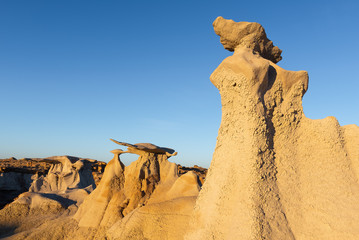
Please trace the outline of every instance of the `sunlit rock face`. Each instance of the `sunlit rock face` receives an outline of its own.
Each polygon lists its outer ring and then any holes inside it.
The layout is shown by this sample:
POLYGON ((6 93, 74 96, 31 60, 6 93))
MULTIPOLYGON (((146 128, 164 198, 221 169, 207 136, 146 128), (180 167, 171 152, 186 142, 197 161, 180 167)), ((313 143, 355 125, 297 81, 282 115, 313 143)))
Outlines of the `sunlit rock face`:
POLYGON ((233 52, 238 48, 248 48, 255 52, 259 54, 264 58, 276 63, 282 59, 281 54, 282 50, 280 50, 277 46, 273 46, 273 42, 268 39, 265 32, 264 28, 258 23, 252 22, 235 22, 232 20, 227 20, 222 17, 218 17, 213 23, 214 30, 216 34, 220 36, 220 41, 224 47, 226 49, 233 52))
POLYGON ((195 201, 201 185, 198 175, 191 171, 179 176, 177 164, 169 162, 168 158, 177 154, 174 150, 167 148, 162 148, 149 143, 131 144, 112 140, 119 144, 128 147, 126 152, 120 149, 113 150, 114 158, 109 162, 99 185, 84 202, 74 217, 79 227, 88 228, 105 229, 108 238, 113 239, 161 239, 161 236, 169 236, 172 240, 174 236, 182 238, 186 230, 195 201), (124 153, 131 153, 139 155, 139 158, 128 166, 124 166, 120 159, 120 155, 124 153))
POLYGON ((107 166, 97 188, 93 191, 94 182, 86 162, 56 159, 58 165, 52 167, 46 177, 36 176, 30 191, 22 194, 13 202, 0 211, 0 238, 15 239, 156 239, 240 239, 286 240, 291 239, 313 240, 336 239, 359 239, 359 128, 354 125, 341 127, 333 116, 320 120, 310 120, 303 115, 302 98, 308 87, 308 74, 304 71, 295 72, 285 70, 274 64, 281 59, 281 50, 268 39, 262 26, 256 23, 239 23, 219 17, 214 23, 215 32, 219 35, 225 48, 234 52, 233 56, 227 57, 211 75, 211 82, 218 88, 222 103, 222 120, 213 159, 207 175, 205 169, 181 167, 167 160, 177 153, 172 149, 160 147, 149 143, 130 144, 113 140, 117 144, 127 147, 126 151, 119 149, 113 150, 114 157, 107 166), (125 153, 138 154, 139 158, 128 166, 122 164, 120 156, 125 153))
POLYGON ((42 176, 35 174, 29 191, 21 194, 17 199, 0 211, 0 238, 8 237, 8 239, 163 239, 163 235, 170 239, 182 239, 187 229, 194 205, 207 170, 197 167, 191 168, 181 167, 174 163, 168 161, 168 158, 177 154, 173 149, 160 147, 149 143, 130 144, 112 140, 115 142, 128 148, 125 152, 119 149, 111 151, 115 156, 108 164, 97 188, 93 191, 94 183, 92 176, 94 172, 101 173, 104 165, 89 160, 66 156, 49 158, 40 160, 50 164, 47 175, 42 176), (121 164, 120 155, 124 153, 138 154, 139 158, 128 166, 121 164))
POLYGON ((255 23, 237 23, 219 17, 214 23, 215 32, 221 36, 221 41, 226 49, 235 51, 233 55, 225 59, 211 75, 210 80, 218 89, 221 96, 222 108, 222 118, 212 162, 206 180, 197 200, 189 232, 185 239, 343 239, 359 239, 359 128, 355 125, 341 127, 333 116, 318 120, 310 120, 303 115, 302 98, 308 87, 308 74, 304 71, 297 72, 285 70, 274 64, 281 59, 280 50, 268 40, 262 27, 255 23))

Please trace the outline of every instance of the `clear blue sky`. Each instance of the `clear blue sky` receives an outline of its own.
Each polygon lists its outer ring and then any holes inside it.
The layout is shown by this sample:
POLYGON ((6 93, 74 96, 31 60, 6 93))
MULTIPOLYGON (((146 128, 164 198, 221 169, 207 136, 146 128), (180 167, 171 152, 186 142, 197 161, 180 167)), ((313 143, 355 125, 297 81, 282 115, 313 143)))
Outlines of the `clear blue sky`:
MULTIPOLYGON (((220 97, 217 90, 209 81, 210 74, 230 52, 224 50, 213 30, 212 22, 218 15, 238 21, 253 21, 261 23, 265 28, 268 36, 283 52, 283 59, 278 65, 289 70, 308 70, 310 78, 309 90, 304 98, 304 113, 310 118, 317 119, 335 115, 341 124, 359 124, 359 59, 359 1, 234 1, 73 1, 5 0, 0 2, 0 110, 0 158, 14 157, 43 157, 57 155, 70 155, 108 161, 112 158, 111 150, 120 147, 107 139, 111 138, 132 143, 149 142, 162 146, 174 148, 179 154, 171 160, 186 166, 197 164, 208 168, 214 151, 221 115, 220 97)), ((123 157, 130 162, 131 157, 123 157)))

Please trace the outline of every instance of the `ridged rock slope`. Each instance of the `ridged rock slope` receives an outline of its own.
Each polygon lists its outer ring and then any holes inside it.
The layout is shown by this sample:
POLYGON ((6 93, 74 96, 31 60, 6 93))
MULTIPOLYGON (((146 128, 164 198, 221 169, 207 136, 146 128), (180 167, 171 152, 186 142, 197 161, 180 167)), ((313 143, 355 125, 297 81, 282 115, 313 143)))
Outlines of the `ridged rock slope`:
POLYGON ((341 127, 333 116, 318 120, 312 120, 305 117, 302 106, 302 98, 308 87, 308 74, 304 71, 286 71, 274 63, 280 60, 280 50, 267 39, 263 29, 259 24, 243 22, 238 23, 218 17, 213 24, 215 32, 220 35, 222 44, 229 50, 234 50, 233 56, 227 57, 211 75, 210 80, 218 89, 221 96, 222 108, 222 118, 212 162, 205 182, 197 200, 195 209, 186 239, 261 239, 282 240, 295 239, 300 240, 359 239, 359 128, 355 125, 341 127))

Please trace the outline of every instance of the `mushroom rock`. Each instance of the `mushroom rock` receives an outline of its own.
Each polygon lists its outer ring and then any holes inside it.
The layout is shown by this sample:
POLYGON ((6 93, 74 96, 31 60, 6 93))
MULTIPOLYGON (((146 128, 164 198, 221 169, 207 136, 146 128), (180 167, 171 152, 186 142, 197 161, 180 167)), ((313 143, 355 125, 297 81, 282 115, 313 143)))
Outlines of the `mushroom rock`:
MULTIPOLYGON (((160 226, 154 222, 153 213, 159 206, 176 205, 182 205, 183 209, 176 209, 169 207, 162 208, 162 212, 166 212, 168 219, 174 219, 179 212, 187 211, 183 218, 189 219, 190 215, 187 209, 192 209, 196 198, 200 189, 200 183, 197 175, 193 173, 188 173, 179 177, 177 171, 177 165, 168 161, 169 157, 178 154, 172 149, 159 147, 150 143, 130 144, 112 140, 116 143, 127 147, 127 152, 120 149, 110 151, 114 154, 114 158, 107 164, 102 180, 98 186, 85 200, 74 217, 80 227, 102 228, 107 229, 111 228, 108 237, 114 239, 128 239, 129 235, 135 232, 141 236, 150 235, 149 231, 155 231, 153 227, 154 225, 159 232, 160 226), (128 166, 124 166, 120 159, 120 155, 124 153, 133 153, 139 155, 139 158, 128 166), (147 226, 153 226, 150 228, 140 228, 143 224, 147 226)), ((175 231, 170 229, 172 224, 167 223, 167 230, 162 229, 162 231, 175 231)), ((157 217, 163 216, 159 213, 157 217)))
POLYGON ((359 239, 359 127, 355 125, 341 127, 333 116, 318 120, 307 119, 303 113, 302 98, 308 87, 308 74, 304 71, 293 72, 285 70, 275 64, 280 58, 280 50, 266 38, 264 30, 259 24, 243 22, 238 23, 218 17, 213 23, 215 32, 221 36, 221 42, 225 48, 234 51, 233 55, 226 58, 211 75, 210 80, 218 89, 221 96, 222 110, 222 118, 214 154, 205 182, 197 200, 186 239, 359 239))

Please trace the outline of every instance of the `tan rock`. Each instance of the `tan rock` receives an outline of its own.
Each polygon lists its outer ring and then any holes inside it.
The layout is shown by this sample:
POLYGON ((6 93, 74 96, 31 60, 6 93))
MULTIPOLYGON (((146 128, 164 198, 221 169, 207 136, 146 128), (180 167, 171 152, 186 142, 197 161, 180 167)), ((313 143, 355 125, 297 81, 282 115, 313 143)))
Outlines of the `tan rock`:
MULTIPOLYGON (((303 115, 302 98, 308 87, 308 74, 304 71, 295 72, 285 70, 252 51, 248 46, 239 44, 234 49, 234 54, 223 61, 211 76, 211 82, 220 90, 222 105, 222 120, 212 161, 205 182, 197 200, 191 224, 192 228, 185 239, 306 239, 359 239, 359 207, 358 158, 359 130, 358 126, 340 127, 334 116, 319 120, 310 120, 303 115)), ((230 32, 229 26, 247 25, 247 23, 229 23, 221 18, 214 23, 216 32, 230 32)), ((249 31, 249 35, 263 34, 261 28, 250 28, 257 29, 258 33, 249 31)), ((247 39, 239 34, 241 39, 247 39)))
POLYGON ((218 18, 213 25, 227 49, 234 50, 234 55, 225 59, 211 76, 212 83, 220 90, 222 105, 222 120, 213 159, 201 192, 197 198, 200 187, 199 179, 204 170, 196 167, 191 171, 168 161, 169 157, 175 154, 174 150, 146 143, 135 144, 113 141, 128 148, 124 151, 120 149, 111 151, 115 155, 106 168, 100 184, 83 202, 73 219, 69 219, 87 193, 73 176, 69 166, 77 171, 83 168, 82 163, 64 162, 63 166, 54 167, 51 171, 57 179, 49 177, 35 192, 28 192, 0 211, 0 237, 11 235, 10 239, 203 239, 297 239, 301 240, 344 239, 359 239, 359 127, 355 125, 341 127, 334 117, 311 121, 303 115, 302 98, 308 87, 308 74, 304 71, 295 72, 284 70, 273 63, 280 60, 280 51, 266 38, 262 26, 252 23, 238 23, 218 18), (136 153, 140 158, 126 167, 119 161, 122 153, 136 153), (60 199, 50 193, 47 189, 63 192, 62 198, 74 201, 66 210, 60 199), (68 172, 70 177, 66 177, 62 172, 68 172))
MULTIPOLYGON (((0 237, 9 232, 8 228, 16 229, 16 232, 37 231, 36 227, 55 218, 64 218, 72 215, 77 211, 78 207, 89 194, 95 186, 91 168, 93 162, 90 160, 80 159, 67 156, 50 157, 42 161, 52 164, 46 175, 42 175, 36 174, 32 176, 34 179, 28 191, 19 195, 16 200, 6 206, 0 212, 0 237)), ((18 238, 14 235, 11 239, 24 239, 21 234, 18 238)), ((45 231, 51 231, 50 228, 45 231)))
POLYGON ((273 46, 273 42, 268 39, 265 32, 264 28, 260 24, 253 22, 235 22, 232 20, 227 20, 222 17, 218 17, 213 23, 214 31, 215 29, 216 34, 220 36, 220 42, 223 44, 224 48, 230 51, 235 51, 236 48, 241 47, 245 47, 250 49, 257 53, 263 57, 275 63, 279 62, 282 59, 281 54, 282 50, 275 46, 273 46))
POLYGON ((177 166, 178 168, 178 172, 179 176, 180 176, 189 172, 191 172, 195 173, 198 177, 202 185, 204 185, 203 184, 205 180, 208 169, 195 165, 192 167, 188 167, 182 166, 178 164, 177 166))
MULTIPOLYGON (((108 164, 105 170, 104 175, 99 185, 89 196, 80 207, 74 218, 82 228, 112 229, 108 232, 107 237, 111 239, 137 239, 133 236, 145 236, 150 237, 151 232, 165 232, 170 235, 183 236, 184 232, 179 233, 178 229, 184 227, 183 222, 188 224, 191 211, 194 205, 194 201, 200 189, 200 182, 197 175, 193 172, 189 172, 179 177, 177 170, 177 165, 166 160, 176 153, 173 149, 159 147, 150 143, 130 144, 112 140, 116 143, 128 147, 126 151, 119 149, 111 151, 115 156, 108 164), (134 153, 139 155, 139 158, 128 166, 124 166, 120 160, 120 155, 124 153, 134 153), (162 224, 157 224, 158 217, 162 219, 162 224), (161 209, 164 211, 156 213, 157 209, 161 209), (174 205, 182 207, 174 209, 174 205), (142 228, 143 224, 148 227, 142 228), (177 224, 177 229, 173 226, 177 224), (179 214, 183 217, 178 218, 179 214)), ((158 234, 148 239, 158 239, 158 234)))
POLYGON ((51 185, 46 179, 44 184, 44 179, 55 178, 55 187, 48 191, 57 191, 59 186, 65 188, 67 183, 69 188, 86 187, 93 184, 93 182, 88 174, 89 168, 91 168, 93 179, 97 185, 101 179, 106 164, 107 163, 86 158, 81 158, 70 156, 53 156, 55 157, 39 158, 23 158, 18 160, 14 157, 6 159, 0 159, 0 209, 11 202, 22 193, 29 191, 31 184, 32 186, 32 191, 40 191, 40 189, 34 190, 34 188, 42 188, 43 190, 51 185), (62 165, 61 161, 68 161, 70 162, 69 166, 75 163, 74 167, 80 168, 81 174, 68 174, 73 170, 67 167, 67 170, 61 173, 62 165), (66 176, 66 183, 62 179, 61 174, 66 176), (87 177, 84 178, 84 172, 87 172, 87 177), (85 168, 80 167, 85 163, 85 168), (47 177, 50 168, 50 176, 47 177), (69 181, 72 181, 71 186, 69 185, 69 181), (77 185, 80 181, 81 185, 77 185), (32 182, 35 180, 36 184, 32 182), (91 181, 88 183, 85 181, 91 181))
POLYGON ((181 240, 188 229, 190 217, 192 213, 196 198, 196 196, 192 197, 182 197, 163 202, 151 204, 136 209, 128 215, 121 221, 119 221, 110 228, 107 233, 108 239, 125 240, 129 239, 134 240, 141 240, 145 239, 158 240, 166 239, 173 240, 181 240))
MULTIPOLYGON (((197 175, 191 171, 179 176, 177 165, 166 160, 177 153, 172 149, 159 147, 148 143, 131 144, 114 141, 129 148, 125 151, 119 149, 113 150, 114 157, 105 168, 105 172, 97 188, 89 196, 90 188, 82 188, 91 175, 90 166, 87 161, 66 157, 52 157, 45 161, 53 165, 46 176, 38 176, 32 185, 31 190, 20 195, 17 200, 0 210, 0 237, 9 236, 9 239, 103 239, 127 239, 133 233, 137 236, 148 236, 153 235, 152 239, 158 239, 163 234, 182 239, 188 224, 192 210, 201 185, 197 175), (121 162, 119 156, 124 153, 134 153, 139 155, 139 159, 126 167, 121 162), (115 226, 125 226, 119 229, 115 226), (154 236, 152 232, 158 232, 154 236)), ((100 171, 100 165, 96 165, 96 171, 100 171)), ((92 174, 94 169, 92 164, 92 174)))
MULTIPOLYGON (((160 147, 150 143, 143 143, 131 144, 123 142, 120 142, 113 139, 109 139, 112 141, 120 145, 128 147, 127 151, 121 152, 124 153, 128 153, 141 154, 141 151, 152 153, 162 154, 166 154, 169 157, 177 155, 177 151, 176 153, 173 149, 168 148, 160 147)), ((118 150, 122 151, 121 149, 118 150)))
MULTIPOLYGON (((112 198, 116 199, 121 197, 121 190, 124 184, 124 167, 125 167, 119 159, 121 152, 117 151, 112 151, 115 155, 113 159, 107 164, 105 171, 100 183, 94 191, 89 196, 80 207, 78 211, 74 217, 78 222, 79 226, 90 227, 99 227, 106 213, 107 208, 112 198)), ((122 212, 113 212, 113 216, 116 220, 122 216, 122 212)), ((117 207, 125 206, 125 203, 116 201, 114 204, 117 207)), ((106 223, 106 219, 103 224, 104 226, 106 223)))
POLYGON ((29 190, 31 192, 42 192, 46 193, 51 192, 56 192, 60 191, 64 192, 69 189, 85 188, 89 186, 95 187, 95 183, 92 175, 91 164, 88 160, 79 160, 70 158, 66 156, 61 156, 57 157, 54 157, 51 159, 54 163, 49 170, 48 174, 45 176, 41 176, 34 180, 29 190))

